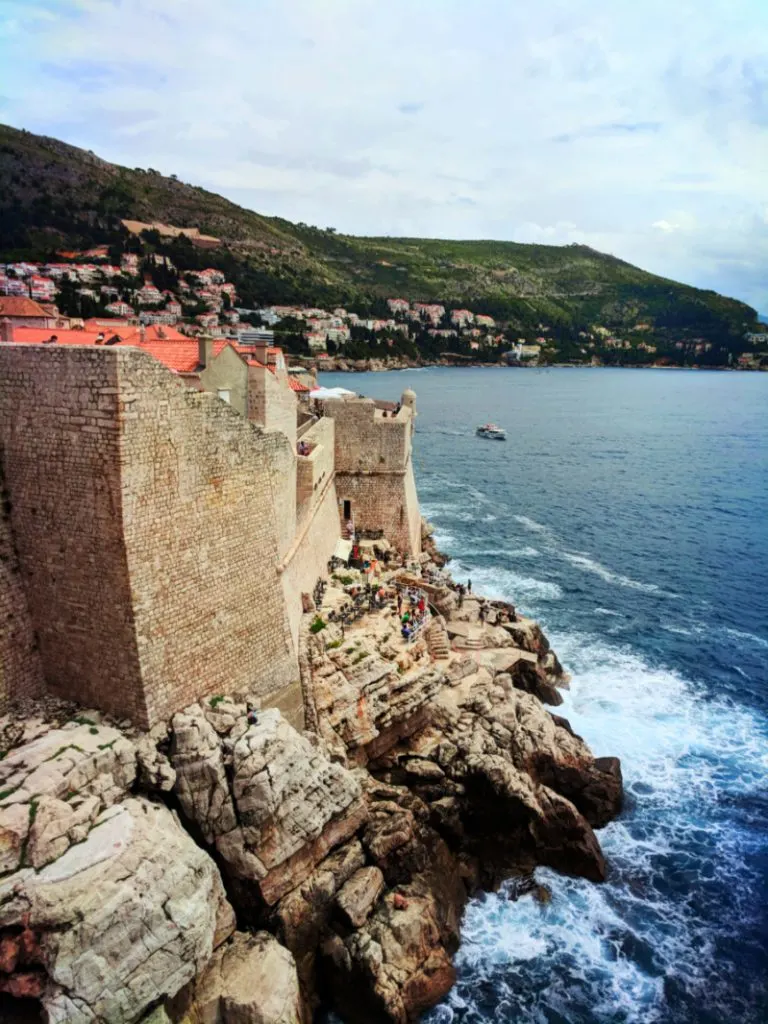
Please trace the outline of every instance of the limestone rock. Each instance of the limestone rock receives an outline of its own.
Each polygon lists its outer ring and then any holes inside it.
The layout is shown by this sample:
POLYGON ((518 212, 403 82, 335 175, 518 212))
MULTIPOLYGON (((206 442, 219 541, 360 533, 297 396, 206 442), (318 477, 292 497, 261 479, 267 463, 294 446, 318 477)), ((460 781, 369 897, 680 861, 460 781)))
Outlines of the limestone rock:
POLYGON ((290 726, 274 708, 260 714, 257 724, 250 727, 234 745, 232 793, 239 826, 217 839, 217 848, 234 875, 242 880, 257 881, 262 898, 270 905, 305 879, 329 851, 349 838, 366 820, 368 812, 358 783, 353 774, 331 761, 290 726))
POLYGON ((136 742, 138 783, 141 789, 149 793, 166 793, 172 790, 176 781, 176 773, 167 756, 159 750, 155 741, 151 736, 143 736, 136 742))
POLYGON ((50 796, 44 796, 32 804, 35 813, 29 829, 26 862, 36 870, 57 859, 74 843, 82 842, 88 834, 100 811, 100 803, 98 798, 93 796, 77 797, 68 802, 62 801, 50 796))
POLYGON ((459 841, 464 851, 478 856, 487 869, 493 864, 498 873, 485 878, 488 885, 514 870, 544 863, 563 871, 602 881, 606 866, 591 826, 611 820, 620 806, 621 782, 618 764, 596 762, 583 740, 560 728, 536 697, 511 686, 508 672, 492 677, 489 670, 482 669, 441 692, 433 707, 433 723, 403 745, 406 754, 436 761, 448 780, 463 785, 464 792, 454 793, 438 781, 417 784, 417 793, 437 805, 429 819, 451 843, 459 841), (447 797, 457 797, 458 805, 441 803, 447 797))
POLYGON ((418 1018, 419 1014, 445 996, 455 982, 455 974, 449 954, 442 944, 434 900, 427 896, 402 896, 392 893, 387 895, 364 929, 343 940, 337 936, 329 939, 323 948, 325 969, 337 1004, 346 1021, 356 1024, 405 1024, 418 1018))
POLYGON ((362 926, 370 914, 384 889, 384 876, 378 867, 365 867, 357 871, 343 886, 335 899, 343 920, 354 929, 362 926))
POLYGON ((199 1024, 302 1024, 304 1019, 295 962, 290 952, 268 933, 263 931, 255 934, 236 933, 230 942, 218 949, 205 969, 191 987, 187 997, 191 1002, 185 1020, 199 1024))
POLYGON ((21 803, 46 795, 61 799, 69 795, 90 795, 98 797, 102 807, 109 807, 125 795, 133 783, 136 773, 136 755, 134 745, 114 728, 74 721, 61 728, 53 729, 14 750, 0 762, 0 806, 21 803))
POLYGON ((25 868, 0 880, 0 937, 30 935, 9 979, 34 977, 49 1024, 126 1024, 185 985, 209 960, 216 941, 222 941, 234 928, 233 913, 226 900, 218 871, 212 859, 194 843, 169 810, 138 798, 102 812, 86 839, 38 872, 25 868))
POLYGON ((28 804, 13 804, 0 808, 0 873, 14 870, 19 867, 24 847, 30 827, 30 813, 28 804))
POLYGON ((197 826, 208 843, 213 843, 216 838, 233 830, 237 822, 226 776, 220 739, 201 706, 195 704, 172 717, 171 763, 176 773, 175 791, 185 815, 197 826))
POLYGON ((278 937, 294 956, 302 989, 307 999, 314 1004, 314 974, 316 953, 322 935, 329 925, 331 919, 335 894, 365 863, 365 856, 360 842, 355 839, 336 850, 322 861, 307 879, 281 899, 276 908, 276 919, 278 923, 278 937))
POLYGON ((38 733, 33 740, 14 749, 0 764, 0 871, 14 871, 26 864, 38 868, 58 858, 73 844, 84 840, 99 812, 124 796, 132 784, 136 774, 136 752, 133 744, 114 728, 93 724, 81 717, 80 721, 38 733))

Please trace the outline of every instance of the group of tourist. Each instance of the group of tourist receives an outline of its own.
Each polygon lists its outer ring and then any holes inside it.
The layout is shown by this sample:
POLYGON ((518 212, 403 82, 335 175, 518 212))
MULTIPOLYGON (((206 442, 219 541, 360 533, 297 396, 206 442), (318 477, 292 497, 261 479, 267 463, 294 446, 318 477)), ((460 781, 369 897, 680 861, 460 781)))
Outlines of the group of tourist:
POLYGON ((406 642, 410 641, 416 634, 428 618, 425 598, 423 593, 413 588, 409 588, 406 593, 408 600, 408 607, 404 609, 404 602, 402 590, 398 589, 396 597, 397 612, 401 625, 401 635, 406 642))
POLYGON ((308 456, 311 452, 311 446, 306 442, 300 439, 297 444, 297 451, 298 455, 304 456, 308 456))

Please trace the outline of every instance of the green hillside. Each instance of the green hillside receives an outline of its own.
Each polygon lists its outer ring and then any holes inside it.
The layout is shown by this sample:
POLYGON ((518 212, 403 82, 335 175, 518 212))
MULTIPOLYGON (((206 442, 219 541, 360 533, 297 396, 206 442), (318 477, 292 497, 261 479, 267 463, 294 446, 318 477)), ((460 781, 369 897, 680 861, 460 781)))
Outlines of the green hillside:
POLYGON ((100 243, 123 246, 129 238, 120 224, 121 217, 194 228, 223 240, 219 248, 201 252, 182 240, 169 244, 154 238, 146 241, 188 263, 222 267, 236 284, 243 305, 289 302, 330 306, 342 303, 361 312, 380 310, 387 295, 459 305, 492 315, 515 329, 534 331, 540 322, 575 340, 579 331, 599 323, 611 330, 631 331, 636 324, 647 324, 666 339, 702 337, 735 352, 742 347, 740 338, 756 321, 756 312, 741 302, 652 275, 618 259, 579 245, 560 247, 492 241, 449 241, 432 239, 351 237, 257 214, 205 190, 149 170, 123 168, 59 141, 0 125, 0 259, 49 258, 60 248, 83 248, 100 243))

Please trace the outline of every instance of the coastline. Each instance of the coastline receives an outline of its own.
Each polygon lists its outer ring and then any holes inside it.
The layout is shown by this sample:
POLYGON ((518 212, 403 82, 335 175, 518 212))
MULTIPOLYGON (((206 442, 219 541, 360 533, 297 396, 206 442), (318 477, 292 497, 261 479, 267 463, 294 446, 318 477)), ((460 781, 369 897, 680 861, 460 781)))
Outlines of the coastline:
POLYGON ((651 370, 670 370, 754 373, 768 372, 768 368, 733 366, 712 366, 665 364, 632 364, 618 363, 609 365, 586 363, 546 363, 510 365, 505 363, 472 361, 450 361, 446 360, 417 362, 405 360, 396 360, 386 361, 377 359, 357 360, 331 359, 325 360, 311 359, 311 364, 317 372, 351 373, 386 372, 444 367, 449 368, 516 370, 579 369, 601 370, 612 369, 651 370))
MULTIPOLYGON (((5 718, 3 732, 16 738, 0 767, 6 802, 31 824, 20 849, 21 870, 7 874, 0 887, 6 991, 44 1000, 53 1011, 73 996, 108 1020, 116 1019, 96 991, 50 990, 44 971, 28 969, 29 956, 44 957, 61 927, 76 916, 99 928, 94 956, 115 944, 114 928, 146 929, 143 915, 183 891, 191 904, 183 948, 156 938, 186 984, 151 981, 139 960, 113 961, 108 985, 140 1020, 142 1007, 124 986, 163 1007, 162 1024, 207 1012, 221 998, 243 1007, 264 1006, 277 999, 287 1016, 261 1016, 268 1024, 307 1024, 316 1010, 328 1005, 351 1024, 407 1024, 441 1001, 454 986, 463 910, 472 896, 516 877, 509 898, 529 897, 546 906, 551 893, 532 876, 538 864, 598 883, 606 878, 606 864, 594 831, 617 816, 624 800, 619 760, 595 756, 556 709, 569 680, 541 628, 507 603, 462 590, 445 568, 448 559, 435 545, 431 526, 422 520, 423 553, 417 564, 400 558, 385 541, 363 543, 381 567, 375 603, 362 568, 339 569, 314 601, 308 596, 300 630, 301 684, 312 733, 298 734, 274 707, 250 717, 248 698, 237 694, 201 700, 146 734, 98 712, 51 701, 5 718), (50 794, 24 797, 41 765, 71 749, 73 753, 50 794), (107 921, 105 908, 121 891, 135 909, 107 921), (403 608, 416 620, 427 609, 421 629, 408 638, 400 627, 403 608), (57 906, 54 925, 34 910, 44 895, 57 906), (75 827, 87 808, 95 827, 75 827), (141 863, 151 864, 152 881, 142 882, 141 863), (77 790, 72 806, 53 795, 77 790), (100 837, 118 850, 104 859, 100 837)), ((67 946, 56 947, 59 967, 88 955, 80 930, 69 929, 67 946)))

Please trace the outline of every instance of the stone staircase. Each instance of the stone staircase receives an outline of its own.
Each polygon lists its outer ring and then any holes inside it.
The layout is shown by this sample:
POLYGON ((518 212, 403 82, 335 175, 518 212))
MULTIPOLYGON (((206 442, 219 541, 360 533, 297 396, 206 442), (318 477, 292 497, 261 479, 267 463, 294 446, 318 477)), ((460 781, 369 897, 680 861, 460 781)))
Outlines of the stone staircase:
POLYGON ((434 660, 447 660, 450 656, 450 645, 447 632, 443 623, 439 618, 434 618, 428 629, 426 636, 429 653, 434 660))

